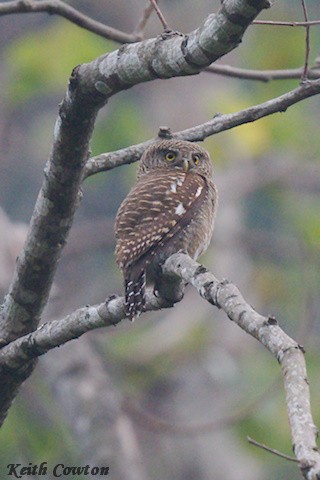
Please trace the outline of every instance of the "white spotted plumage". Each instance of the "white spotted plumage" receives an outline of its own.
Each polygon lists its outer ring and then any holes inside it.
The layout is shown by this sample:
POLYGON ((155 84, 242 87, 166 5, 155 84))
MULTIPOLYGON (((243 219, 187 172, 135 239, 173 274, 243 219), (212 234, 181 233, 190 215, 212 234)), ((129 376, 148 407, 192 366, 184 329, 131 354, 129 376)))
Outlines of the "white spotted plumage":
MULTIPOLYGON (((124 274, 126 290, 126 314, 131 319, 140 314, 145 305, 145 287, 146 275, 150 277, 152 271, 174 252, 182 249, 195 259, 208 245, 212 234, 217 195, 212 179, 212 166, 210 158, 206 151, 199 146, 188 142, 177 140, 163 140, 149 147, 144 153, 140 161, 137 181, 120 207, 116 218, 115 229, 117 242, 116 247, 116 260, 124 274), (166 154, 169 150, 174 161, 166 161, 166 154), (194 161, 195 157, 200 158, 199 162, 194 161)), ((158 278, 154 278, 156 288, 158 278)))
POLYGON ((167 192, 177 193, 177 183, 172 183, 170 186, 170 190, 167 192))
POLYGON ((176 206, 175 210, 175 214, 179 215, 180 216, 184 214, 185 212, 186 214, 186 209, 185 209, 183 204, 181 203, 180 203, 176 206))

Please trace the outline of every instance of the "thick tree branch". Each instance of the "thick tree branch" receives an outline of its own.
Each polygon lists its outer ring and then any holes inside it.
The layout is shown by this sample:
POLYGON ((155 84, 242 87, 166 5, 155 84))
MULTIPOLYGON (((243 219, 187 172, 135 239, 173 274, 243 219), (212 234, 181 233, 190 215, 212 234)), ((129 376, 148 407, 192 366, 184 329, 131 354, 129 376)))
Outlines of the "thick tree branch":
MULTIPOLYGON (((163 269, 165 274, 178 276, 195 287, 203 298, 213 305, 223 310, 230 319, 265 346, 280 363, 282 370, 294 450, 304 477, 308 480, 320 478, 320 455, 317 449, 316 440, 317 430, 314 424, 311 413, 309 389, 305 364, 304 360, 303 349, 280 328, 273 317, 265 317, 256 312, 244 299, 238 289, 231 283, 227 281, 220 281, 204 267, 184 254, 180 253, 171 256, 166 262, 163 269)), ((14 372, 31 359, 40 355, 55 347, 81 335, 94 328, 115 325, 125 318, 124 305, 124 298, 111 298, 104 304, 81 309, 60 321, 56 321, 43 325, 36 331, 16 340, 0 350, 0 369, 9 372, 14 372)), ((168 305, 149 292, 147 300, 147 310, 158 309, 168 305)))
POLYGON ((102 37, 121 43, 132 43, 141 40, 141 34, 128 34, 106 25, 100 22, 96 21, 67 4, 61 0, 17 0, 0 4, 0 16, 4 15, 22 13, 29 13, 46 12, 49 14, 55 14, 61 16, 75 24, 102 37))
POLYGON ((192 75, 196 74, 216 60, 238 46, 246 29, 263 8, 267 8, 271 6, 268 0, 244 0, 240 1, 228 0, 223 3, 218 13, 209 15, 203 24, 197 29, 187 35, 170 32, 165 32, 155 39, 149 39, 143 42, 125 45, 118 50, 102 56, 89 64, 84 64, 79 67, 79 74, 84 78, 90 78, 96 89, 104 96, 106 101, 113 95, 122 90, 127 89, 137 84, 157 79, 165 79, 177 76, 192 75))
MULTIPOLYGON (((173 137, 191 141, 202 141, 206 138, 215 134, 235 127, 243 124, 252 122, 269 115, 280 112, 284 112, 289 107, 305 99, 315 95, 320 94, 320 80, 306 83, 289 92, 260 104, 232 114, 219 114, 213 117, 213 119, 207 122, 182 131, 173 133, 173 137)), ((144 151, 154 140, 149 141, 131 146, 117 151, 98 155, 90 159, 85 166, 84 177, 85 178, 101 171, 106 171, 125 164, 129 164, 138 161, 144 151)))
MULTIPOLYGON (((9 14, 46 12, 51 15, 54 14, 59 15, 77 25, 100 36, 114 41, 120 43, 133 43, 142 40, 143 36, 143 30, 152 12, 155 8, 153 3, 149 0, 139 23, 131 34, 121 31, 97 21, 82 13, 61 0, 15 0, 0 5, 0 16, 9 14)), ((213 65, 204 69, 209 72, 231 77, 250 80, 267 82, 276 79, 291 79, 300 78, 304 69, 275 70, 265 71, 248 70, 224 65, 213 65)), ((287 22, 265 21, 253 21, 252 24, 263 25, 288 26, 308 27, 318 25, 320 20, 306 22, 287 22)), ((308 73, 308 77, 312 79, 319 78, 319 71, 312 70, 308 73)))
POLYGON ((60 115, 56 124, 55 139, 50 158, 45 169, 45 177, 36 203, 24 249, 18 259, 14 277, 1 311, 0 338, 0 344, 4 344, 21 335, 36 328, 44 306, 47 300, 58 260, 70 229, 74 213, 79 200, 79 191, 82 178, 82 170, 87 160, 89 149, 89 143, 98 109, 97 104, 97 97, 101 102, 100 96, 85 98, 81 90, 76 88, 77 81, 76 72, 71 78, 67 95, 60 107, 60 115))
POLYGON ((272 317, 267 318, 259 314, 246 302, 237 288, 227 281, 219 282, 214 276, 203 267, 182 254, 175 254, 166 262, 164 271, 168 273, 174 272, 195 287, 203 298, 219 308, 223 309, 230 319, 236 323, 247 333, 254 337, 268 349, 281 365, 286 395, 286 402, 290 425, 294 452, 298 460, 302 473, 307 480, 320 480, 320 454, 316 442, 318 431, 312 419, 310 403, 310 395, 304 358, 303 348, 287 335, 278 325, 276 320, 272 317))
MULTIPOLYGON (((89 150, 89 142, 92 134, 94 123, 99 107, 103 105, 100 94, 91 92, 89 96, 79 84, 76 69, 70 79, 69 87, 65 98, 61 105, 54 133, 54 143, 50 157, 45 169, 45 177, 36 202, 24 248, 17 261, 15 272, 9 291, 0 310, 0 346, 37 328, 43 309, 46 304, 59 258, 67 237, 80 196, 83 168, 88 158, 89 150)), ((0 377, 1 388, 0 405, 0 423, 4 419, 19 386, 31 374, 34 364, 30 363, 25 365, 19 375, 11 375, 5 372, 0 377)))
MULTIPOLYGON (((98 328, 109 326, 115 326, 121 321, 126 318, 123 297, 112 296, 104 302, 98 305, 84 307, 76 310, 62 320, 57 320, 41 325, 37 330, 17 339, 0 349, 0 375, 2 367, 8 370, 14 371, 30 360, 44 354, 50 350, 78 337, 91 330, 98 328)), ((146 310, 149 311, 172 306, 172 304, 154 296, 151 291, 148 290, 146 310)))

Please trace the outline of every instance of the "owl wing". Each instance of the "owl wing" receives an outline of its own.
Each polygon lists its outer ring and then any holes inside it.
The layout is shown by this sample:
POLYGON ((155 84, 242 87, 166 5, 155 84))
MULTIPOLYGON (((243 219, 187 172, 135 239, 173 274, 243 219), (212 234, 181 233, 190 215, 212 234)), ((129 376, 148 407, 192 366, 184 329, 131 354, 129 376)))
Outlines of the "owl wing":
POLYGON ((125 269, 143 256, 150 250, 162 245, 190 223, 194 213, 194 207, 200 206, 207 194, 208 188, 207 182, 202 176, 192 173, 186 174, 180 171, 172 171, 163 173, 155 172, 140 178, 120 207, 116 220, 115 229, 117 242, 116 249, 116 260, 121 269, 125 269))

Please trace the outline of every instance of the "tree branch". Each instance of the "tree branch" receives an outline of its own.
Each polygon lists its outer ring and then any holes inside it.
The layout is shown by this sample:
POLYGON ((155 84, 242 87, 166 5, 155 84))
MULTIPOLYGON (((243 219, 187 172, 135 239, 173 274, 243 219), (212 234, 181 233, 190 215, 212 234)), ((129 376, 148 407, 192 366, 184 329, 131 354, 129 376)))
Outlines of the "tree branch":
POLYGON ((153 7, 162 25, 164 30, 170 31, 169 25, 159 7, 157 3, 157 0, 149 0, 153 7))
POLYGON ((294 27, 306 27, 315 26, 320 24, 320 20, 307 21, 301 22, 302 21, 298 22, 291 21, 293 22, 286 21, 256 20, 252 22, 252 24, 257 25, 281 26, 294 27))
MULTIPOLYGON (((209 121, 182 131, 173 133, 173 137, 191 141, 201 141, 210 136, 246 123, 252 122, 269 115, 279 112, 283 112, 291 106, 305 99, 315 95, 320 94, 320 80, 306 83, 289 92, 260 104, 232 114, 219 114, 215 116, 209 121)), ((144 151, 154 140, 149 141, 131 146, 127 148, 112 152, 99 155, 90 159, 85 166, 84 177, 85 178, 102 171, 106 171, 125 164, 129 164, 138 161, 144 151)))
MULTIPOLYGON (((88 97, 79 85, 76 69, 71 76, 68 90, 65 98, 61 105, 54 133, 54 143, 50 157, 45 169, 45 177, 36 202, 24 248, 17 261, 15 272, 9 291, 0 310, 0 345, 4 345, 36 328, 48 298, 57 264, 70 229, 75 211, 79 202, 83 168, 88 158, 89 143, 98 109, 103 103, 100 95, 91 93, 88 97)), ((0 404, 0 423, 2 422, 20 385, 33 371, 34 362, 25 365, 18 375, 11 375, 4 371, 0 377, 1 389, 0 404)))
MULTIPOLYGON (((66 343, 71 340, 78 338, 85 333, 94 329, 109 326, 115 326, 126 317, 125 313, 124 298, 113 295, 103 303, 97 305, 84 307, 76 310, 62 320, 56 320, 43 324, 36 330, 13 341, 9 344, 0 349, 0 376, 1 374, 1 369, 15 371, 30 360, 44 354, 50 350, 66 343)), ((147 291, 147 298, 146 311, 157 310, 161 308, 172 307, 172 303, 168 303, 164 300, 153 295, 151 291, 147 291)))
POLYGON ((98 109, 99 95, 88 98, 76 88, 77 82, 76 70, 71 77, 68 92, 60 107, 60 114, 57 121, 53 148, 48 162, 45 169, 45 177, 36 204, 31 221, 24 249, 18 259, 14 277, 1 310, 0 341, 2 345, 23 334, 35 329, 47 300, 58 260, 70 229, 74 213, 79 200, 79 193, 82 177, 82 171, 88 157, 89 143, 98 109))
POLYGON ((96 21, 67 4, 61 0, 18 0, 16 1, 10 1, 5 3, 1 3, 0 8, 0 16, 4 15, 22 13, 32 13, 45 12, 51 15, 55 14, 60 16, 79 26, 100 36, 120 43, 132 43, 142 39, 140 34, 129 34, 108 26, 100 22, 96 21))
POLYGON ((287 335, 278 325, 276 320, 272 317, 267 318, 260 315, 245 301, 237 288, 227 281, 219 282, 214 276, 203 267, 182 254, 175 254, 168 259, 165 265, 164 272, 170 273, 174 272, 187 282, 192 284, 203 298, 219 308, 223 309, 230 319, 265 346, 279 362, 282 370, 286 397, 286 402, 291 431, 294 452, 298 460, 302 473, 307 480, 315 480, 320 478, 320 454, 316 443, 316 439, 318 431, 312 419, 310 403, 310 395, 304 358, 303 348, 287 335))
POLYGON ((238 46, 246 29, 262 9, 270 7, 269 0, 244 0, 240 2, 235 0, 228 0, 223 3, 218 13, 209 15, 203 24, 188 35, 180 34, 176 32, 165 32, 156 38, 133 44, 125 45, 118 50, 102 56, 89 64, 84 64, 79 67, 79 74, 84 78, 89 78, 106 101, 114 94, 140 83, 158 79, 165 79, 178 76, 193 75, 199 72, 216 60, 238 46))
MULTIPOLYGON (((244 299, 238 289, 231 283, 227 281, 220 281, 204 267, 184 254, 180 253, 171 256, 166 262, 163 268, 164 273, 170 276, 175 275, 194 286, 202 297, 213 305, 223 310, 229 318, 247 333, 255 338, 268 349, 281 365, 286 396, 288 413, 294 450, 304 477, 308 480, 320 478, 320 455, 317 449, 316 441, 317 429, 314 424, 311 413, 309 389, 305 364, 304 360, 303 349, 280 328, 273 317, 265 317, 256 312, 244 299)), ((79 336, 93 328, 115 325, 125 318, 124 301, 122 297, 108 299, 105 304, 80 309, 62 320, 49 323, 42 326, 36 331, 16 340, 0 350, 0 370, 15 372, 21 365, 53 348, 79 336)), ((147 310, 157 309, 168 306, 165 301, 157 298, 149 290, 147 298, 147 310)))
MULTIPOLYGON (((222 65, 219 64, 215 65, 211 65, 204 70, 207 72, 230 77, 256 81, 268 82, 273 80, 296 79, 300 78, 304 71, 304 67, 300 68, 293 69, 273 70, 258 70, 244 69, 231 66, 227 65, 222 65)), ((308 79, 316 79, 320 78, 320 69, 317 67, 312 69, 308 70, 308 79)))
POLYGON ((249 443, 273 454, 280 457, 285 459, 289 461, 297 462, 298 461, 297 459, 293 457, 282 453, 277 450, 271 448, 265 445, 260 443, 248 436, 247 439, 249 443))

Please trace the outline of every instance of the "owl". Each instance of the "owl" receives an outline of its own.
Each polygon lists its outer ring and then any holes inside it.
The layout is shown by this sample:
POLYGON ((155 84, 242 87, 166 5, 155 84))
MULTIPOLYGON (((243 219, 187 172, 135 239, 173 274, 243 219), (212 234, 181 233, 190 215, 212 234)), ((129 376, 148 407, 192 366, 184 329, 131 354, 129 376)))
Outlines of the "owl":
POLYGON ((137 175, 137 181, 119 208, 115 223, 116 249, 116 261, 124 275, 126 315, 131 321, 145 310, 145 293, 146 279, 154 285, 154 291, 157 292, 157 278, 161 272, 161 266, 169 256, 182 250, 195 260, 206 250, 212 237, 214 220, 217 203, 217 191, 212 179, 213 167, 208 152, 198 145, 190 142, 174 139, 167 139, 158 141, 147 148, 140 159, 137 175))

